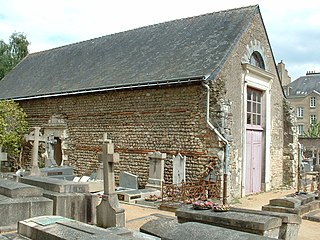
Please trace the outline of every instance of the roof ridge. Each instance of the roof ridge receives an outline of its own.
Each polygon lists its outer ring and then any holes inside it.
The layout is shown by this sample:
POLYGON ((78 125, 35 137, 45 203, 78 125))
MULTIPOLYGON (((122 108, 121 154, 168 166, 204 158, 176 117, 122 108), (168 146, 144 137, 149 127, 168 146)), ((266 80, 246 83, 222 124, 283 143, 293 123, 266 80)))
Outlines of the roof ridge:
POLYGON ((212 12, 201 14, 194 16, 180 18, 166 21, 152 24, 145 26, 138 27, 131 29, 126 30, 105 35, 89 39, 76 42, 48 49, 41 51, 36 52, 29 54, 31 55, 44 52, 62 48, 69 46, 80 44, 82 43, 100 39, 102 38, 109 37, 119 34, 123 34, 141 29, 145 29, 155 27, 164 24, 170 23, 187 20, 190 19, 194 19, 202 17, 220 13, 235 11, 238 11, 242 9, 255 8, 259 6, 258 4, 254 4, 256 5, 251 5, 235 8, 226 9, 217 11, 216 12, 212 12))

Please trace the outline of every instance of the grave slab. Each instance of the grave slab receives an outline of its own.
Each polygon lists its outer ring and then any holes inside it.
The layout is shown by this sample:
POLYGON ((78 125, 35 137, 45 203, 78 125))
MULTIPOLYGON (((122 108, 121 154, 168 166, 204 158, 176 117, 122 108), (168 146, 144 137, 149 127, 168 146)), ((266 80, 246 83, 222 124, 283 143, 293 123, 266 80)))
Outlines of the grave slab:
POLYGON ((230 212, 215 212, 211 210, 195 210, 191 207, 187 206, 176 210, 176 214, 179 223, 190 222, 199 222, 231 229, 235 230, 242 231, 269 237, 275 238, 279 237, 280 227, 282 224, 282 220, 277 217, 267 216, 255 214, 229 211, 230 212))
POLYGON ((312 211, 306 214, 302 217, 303 219, 317 222, 320 222, 320 210, 316 210, 312 211))
POLYGON ((22 183, 17 182, 3 179, 4 180, 0 180, 0 195, 3 195, 11 198, 28 197, 38 197, 42 196, 43 192, 43 189, 38 187, 33 186, 22 183))
POLYGON ((110 228, 106 229, 87 224, 60 216, 42 216, 23 220, 18 223, 18 234, 25 237, 29 239, 37 240, 41 240, 45 239, 50 240, 71 240, 75 239, 88 240, 113 239, 130 239, 135 240, 139 239, 144 240, 158 240, 160 239, 146 234, 130 230, 125 228, 110 228))
POLYGON ((174 240, 197 239, 218 239, 239 240, 250 240, 275 239, 269 237, 256 235, 254 234, 228 229, 216 226, 213 226, 197 222, 188 222, 179 225, 172 230, 165 234, 161 239, 164 240, 174 240))
POLYGON ((89 191, 89 184, 87 183, 81 182, 77 182, 69 181, 61 179, 57 179, 48 177, 32 176, 27 176, 29 177, 24 177, 19 179, 20 182, 42 188, 45 190, 62 193, 88 193, 89 191))
POLYGON ((154 236, 161 238, 171 231, 176 227, 179 225, 177 219, 161 217, 161 218, 156 219, 149 221, 141 226, 140 228, 140 232, 141 232, 154 236))
POLYGON ((249 209, 235 208, 231 208, 231 211, 240 212, 242 212, 256 214, 269 216, 278 217, 282 219, 282 225, 281 225, 278 238, 280 239, 289 240, 297 240, 298 238, 298 234, 301 222, 301 217, 296 214, 282 213, 266 211, 262 211, 249 209))

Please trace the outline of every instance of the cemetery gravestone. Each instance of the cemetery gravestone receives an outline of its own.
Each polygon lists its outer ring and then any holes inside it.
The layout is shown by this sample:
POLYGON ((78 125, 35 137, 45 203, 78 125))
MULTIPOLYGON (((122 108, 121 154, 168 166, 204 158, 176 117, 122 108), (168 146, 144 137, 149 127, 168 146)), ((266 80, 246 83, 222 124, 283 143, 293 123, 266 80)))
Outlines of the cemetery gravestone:
POLYGON ((40 171, 38 164, 38 158, 39 142, 46 142, 46 140, 42 135, 40 132, 41 127, 34 127, 34 131, 32 131, 29 135, 25 135, 26 142, 27 141, 32 141, 33 143, 32 153, 31 166, 30 175, 40 175, 41 172, 40 171))
POLYGON ((5 165, 7 162, 7 153, 3 152, 2 151, 2 146, 0 146, 0 171, 1 173, 4 169, 5 165))
POLYGON ((162 184, 164 181, 164 161, 166 158, 166 153, 157 152, 153 152, 148 154, 149 162, 149 176, 148 181, 146 185, 146 188, 153 188, 161 190, 162 184))
POLYGON ((178 155, 173 158, 173 184, 176 184, 180 185, 183 181, 184 183, 186 179, 185 171, 186 161, 186 157, 181 155, 180 152, 178 155))
POLYGON ((121 172, 119 178, 119 184, 120 188, 129 189, 138 189, 138 177, 135 175, 128 172, 121 172))
POLYGON ((58 143, 57 142, 57 139, 56 141, 53 134, 50 134, 47 139, 48 139, 47 143, 48 147, 48 158, 46 160, 45 167, 47 167, 56 166, 57 164, 54 158, 54 144, 58 143))
POLYGON ((103 137, 102 144, 102 153, 99 154, 99 158, 103 163, 104 170, 103 174, 104 180, 104 194, 102 197, 101 203, 97 207, 97 226, 105 228, 112 227, 125 227, 125 214, 124 209, 120 208, 120 204, 119 203, 117 194, 115 193, 114 170, 114 164, 119 161, 119 155, 116 153, 114 153, 114 145, 110 139, 107 139, 107 134, 105 133, 103 137))

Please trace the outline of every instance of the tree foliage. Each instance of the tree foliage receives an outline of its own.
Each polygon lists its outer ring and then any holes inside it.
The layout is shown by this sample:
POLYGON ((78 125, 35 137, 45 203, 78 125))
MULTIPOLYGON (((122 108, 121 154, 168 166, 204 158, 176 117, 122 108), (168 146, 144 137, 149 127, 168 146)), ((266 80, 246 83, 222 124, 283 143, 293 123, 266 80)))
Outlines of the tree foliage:
POLYGON ((30 43, 29 42, 26 37, 23 33, 14 33, 10 36, 9 40, 9 44, 7 44, 2 40, 0 40, 0 80, 19 63, 29 52, 28 47, 30 43))
POLYGON ((305 131, 303 135, 306 137, 313 138, 319 138, 320 136, 320 122, 317 123, 313 124, 310 125, 310 126, 307 131, 306 133, 305 131))
POLYGON ((26 119, 26 114, 22 108, 17 103, 12 100, 2 100, 0 103, 0 146, 2 146, 4 151, 10 154, 17 154, 19 151, 23 137, 24 133, 26 133, 28 126, 26 119))

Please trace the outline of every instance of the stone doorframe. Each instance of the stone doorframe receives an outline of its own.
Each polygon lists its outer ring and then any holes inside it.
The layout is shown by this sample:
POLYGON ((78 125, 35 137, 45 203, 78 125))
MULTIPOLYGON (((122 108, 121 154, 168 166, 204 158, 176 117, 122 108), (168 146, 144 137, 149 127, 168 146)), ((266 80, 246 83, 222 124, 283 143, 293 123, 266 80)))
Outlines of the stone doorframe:
POLYGON ((262 106, 264 118, 263 120, 264 124, 263 126, 264 130, 263 135, 264 140, 263 144, 262 161, 263 165, 262 172, 262 181, 261 190, 266 191, 270 190, 270 172, 271 164, 269 160, 270 159, 271 127, 271 88, 273 80, 276 76, 271 73, 267 72, 267 71, 257 67, 251 65, 247 63, 242 64, 244 70, 243 79, 243 104, 242 102, 243 110, 242 119, 244 119, 242 124, 244 129, 242 138, 243 140, 242 144, 243 146, 243 156, 242 171, 241 196, 245 196, 246 176, 246 158, 247 154, 246 149, 246 123, 247 103, 246 99, 248 87, 263 91, 263 106, 262 106))
POLYGON ((69 149, 68 142, 68 135, 67 124, 63 115, 57 114, 53 114, 50 118, 47 125, 46 123, 43 127, 44 132, 44 136, 47 138, 52 134, 55 138, 59 138, 61 140, 61 144, 62 160, 60 166, 64 165, 64 162, 69 160, 68 159, 67 150, 69 149))

